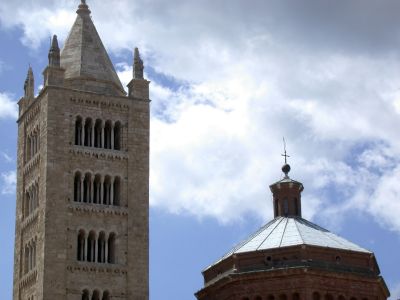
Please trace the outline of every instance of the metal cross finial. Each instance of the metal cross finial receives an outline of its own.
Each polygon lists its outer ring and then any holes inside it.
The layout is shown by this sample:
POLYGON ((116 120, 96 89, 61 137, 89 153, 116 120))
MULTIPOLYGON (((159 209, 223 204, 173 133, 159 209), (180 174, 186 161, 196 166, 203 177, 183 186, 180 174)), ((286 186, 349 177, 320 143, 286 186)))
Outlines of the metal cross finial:
POLYGON ((284 152, 285 153, 280 155, 284 156, 285 160, 285 164, 287 164, 287 158, 291 156, 287 155, 286 148, 286 144, 284 136, 283 138, 283 139, 284 152))

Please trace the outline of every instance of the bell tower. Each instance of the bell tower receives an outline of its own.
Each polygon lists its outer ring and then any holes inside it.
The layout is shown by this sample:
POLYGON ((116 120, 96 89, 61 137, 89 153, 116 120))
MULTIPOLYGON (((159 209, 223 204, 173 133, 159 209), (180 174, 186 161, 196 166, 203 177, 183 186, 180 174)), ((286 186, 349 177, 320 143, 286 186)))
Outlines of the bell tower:
POLYGON ((132 81, 126 94, 90 16, 89 6, 82 0, 76 12, 76 19, 61 50, 56 36, 53 37, 48 56, 48 64, 43 71, 44 81, 42 90, 35 96, 33 71, 30 67, 24 86, 25 93, 19 102, 16 226, 13 300, 74 300, 149 299, 148 277, 149 161, 149 82, 143 76, 143 61, 135 48, 132 81))

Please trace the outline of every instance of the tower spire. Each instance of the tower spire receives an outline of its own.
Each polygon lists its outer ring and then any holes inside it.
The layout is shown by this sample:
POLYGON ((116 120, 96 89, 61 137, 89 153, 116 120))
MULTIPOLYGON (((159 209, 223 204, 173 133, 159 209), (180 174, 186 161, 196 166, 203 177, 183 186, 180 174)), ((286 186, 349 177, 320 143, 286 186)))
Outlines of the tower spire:
POLYGON ((144 79, 143 74, 144 67, 143 62, 143 61, 140 56, 139 49, 136 47, 134 50, 134 54, 133 73, 133 78, 136 79, 144 79))
POLYGON ((54 67, 60 67, 60 49, 58 44, 57 35, 53 35, 52 41, 48 56, 49 62, 49 66, 54 67))
POLYGON ((24 97, 27 99, 33 99, 34 97, 34 77, 32 67, 29 65, 27 76, 27 77, 24 84, 24 97))

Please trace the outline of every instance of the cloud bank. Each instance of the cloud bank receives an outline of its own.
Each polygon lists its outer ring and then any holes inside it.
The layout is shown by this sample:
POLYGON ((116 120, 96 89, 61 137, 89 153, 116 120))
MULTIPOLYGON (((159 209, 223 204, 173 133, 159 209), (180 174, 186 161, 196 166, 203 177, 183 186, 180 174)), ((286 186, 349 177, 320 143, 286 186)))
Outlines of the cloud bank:
MULTIPOLYGON (((400 177, 399 153, 400 99, 399 55, 395 50, 400 48, 400 21, 396 13, 400 8, 399 1, 349 1, 343 2, 321 1, 254 1, 250 6, 239 0, 228 1, 134 1, 121 0, 104 2, 88 1, 95 24, 107 47, 119 60, 123 60, 125 51, 139 45, 147 67, 147 75, 151 81, 152 114, 151 131, 151 204, 174 213, 188 213, 200 218, 211 216, 225 223, 252 215, 264 219, 272 215, 271 198, 268 185, 280 179, 282 136, 286 137, 292 170, 291 176, 305 184, 303 205, 306 217, 313 217, 317 212, 331 219, 355 210, 372 215, 383 226, 400 232, 399 214, 400 207, 395 200, 399 192, 395 183, 400 177)), ((74 19, 74 4, 69 1, 56 2, 41 0, 34 3, 22 1, 0 3, 0 23, 6 28, 17 26, 23 29, 22 43, 34 48, 46 41, 50 34, 55 33, 64 39, 74 19)), ((119 73, 125 84, 130 78, 130 67, 123 63, 118 66, 119 73)))

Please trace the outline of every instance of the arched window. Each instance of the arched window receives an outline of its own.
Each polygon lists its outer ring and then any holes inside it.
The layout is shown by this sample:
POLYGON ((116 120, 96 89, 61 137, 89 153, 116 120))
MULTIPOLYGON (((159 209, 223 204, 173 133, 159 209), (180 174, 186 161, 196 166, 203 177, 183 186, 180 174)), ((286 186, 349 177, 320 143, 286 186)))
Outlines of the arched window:
POLYGON ((110 300, 110 293, 108 291, 104 291, 103 294, 102 300, 110 300))
POLYGON ((84 145, 87 146, 92 146, 93 130, 93 124, 91 119, 89 118, 85 120, 84 131, 84 145))
POLYGON ((320 300, 320 294, 318 292, 314 292, 313 295, 313 300, 320 300))
POLYGON ((82 295, 81 300, 90 300, 89 297, 89 291, 88 290, 84 290, 82 293, 82 295))
POLYGON ((26 142, 26 161, 29 161, 31 157, 31 138, 32 137, 28 136, 26 142))
POLYGON ((99 291, 95 290, 93 293, 92 298, 91 300, 100 300, 100 295, 99 291))
POLYGON ((29 259, 30 255, 29 251, 29 247, 27 244, 24 249, 24 272, 27 273, 29 272, 29 259))
POLYGON ((333 300, 334 299, 332 295, 330 294, 326 294, 325 296, 325 300, 333 300))
POLYGON ((106 149, 110 149, 113 147, 111 147, 112 129, 111 120, 110 122, 109 120, 105 122, 104 133, 104 148, 106 149))
POLYGON ((92 188, 91 183, 91 176, 88 172, 85 176, 83 183, 83 202, 88 203, 92 202, 91 201, 91 192, 92 188))
POLYGON ((74 201, 77 202, 81 202, 81 194, 82 190, 81 186, 82 182, 81 179, 81 175, 78 171, 75 175, 74 180, 74 201))
POLYGON ((75 145, 83 145, 82 140, 82 134, 83 130, 82 129, 83 127, 82 122, 82 118, 78 116, 76 119, 75 124, 75 145))
POLYGON ((95 233, 92 231, 91 231, 88 236, 87 243, 87 261, 90 262, 95 262, 95 253, 96 237, 95 233))
POLYGON ((121 188, 120 179, 121 178, 117 177, 114 179, 113 186, 113 205, 119 206, 120 204, 120 198, 121 188))
POLYGON ((278 205, 278 199, 274 199, 274 206, 275 216, 278 216, 279 215, 279 211, 278 208, 279 210, 278 205))
POLYGON ((85 259, 85 243, 86 239, 85 236, 85 232, 82 230, 80 230, 78 235, 77 242, 77 260, 80 261, 84 261, 85 259))
POLYGON ((114 149, 116 150, 120 150, 121 148, 121 124, 119 121, 115 123, 114 128, 114 149))
POLYGON ((102 203, 101 202, 101 176, 97 174, 98 175, 95 175, 93 187, 93 203, 98 204, 102 203))
POLYGON ((284 206, 284 215, 287 216, 289 212, 288 201, 287 199, 284 199, 284 204, 283 202, 284 206))
POLYGON ((106 205, 110 205, 111 203, 111 180, 110 176, 106 176, 103 185, 103 202, 102 204, 106 205))
POLYGON ((109 235, 108 242, 108 263, 115 263, 115 235, 116 234, 112 233, 109 235))
POLYGON ((105 234, 104 232, 100 232, 98 240, 98 245, 97 258, 97 262, 101 263, 105 263, 106 261, 106 243, 105 234))
POLYGON ((103 135, 102 125, 102 121, 98 119, 97 119, 95 123, 94 136, 94 147, 99 148, 103 147, 102 146, 103 139, 102 135, 103 135))
POLYGON ((29 210, 29 206, 31 201, 30 198, 30 193, 28 190, 25 194, 25 199, 24 203, 23 214, 25 218, 29 215, 30 211, 29 210))

